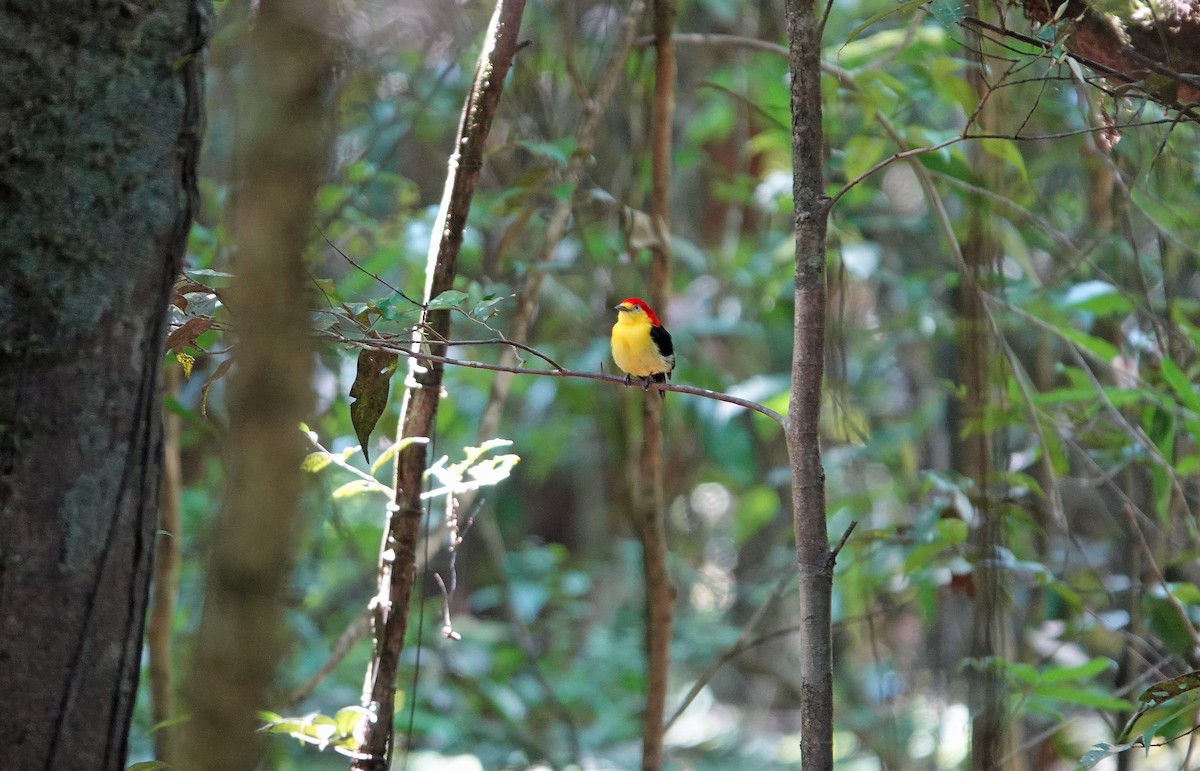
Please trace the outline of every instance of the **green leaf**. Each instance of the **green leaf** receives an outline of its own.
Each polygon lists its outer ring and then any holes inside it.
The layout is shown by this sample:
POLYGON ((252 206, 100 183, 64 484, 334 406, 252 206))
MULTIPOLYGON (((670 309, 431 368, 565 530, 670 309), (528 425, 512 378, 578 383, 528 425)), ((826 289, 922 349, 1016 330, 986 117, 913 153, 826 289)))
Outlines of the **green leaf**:
POLYGON ((390 379, 397 366, 398 354, 372 349, 364 349, 359 352, 357 375, 349 393, 350 398, 355 399, 350 408, 352 423, 364 454, 364 458, 369 461, 369 444, 370 434, 385 410, 388 398, 390 379))
POLYGON ((939 520, 936 524, 937 533, 939 538, 943 543, 953 545, 965 542, 967 539, 969 527, 966 521, 956 518, 945 518, 939 520))
POLYGON ((1110 343, 1104 340, 1068 326, 1055 326, 1056 330, 1065 338, 1073 342, 1102 360, 1110 363, 1118 354, 1118 350, 1110 343))
POLYGON ((371 473, 375 474, 392 458, 398 453, 414 443, 428 443, 428 438, 424 437, 405 437, 387 447, 377 460, 371 466, 371 473))
POLYGON ((1122 743, 1124 744, 1115 745, 1107 743, 1099 743, 1081 757, 1080 763, 1081 768, 1088 769, 1095 767, 1100 761, 1128 750, 1135 746, 1136 742, 1122 743))
POLYGON ((170 768, 169 764, 163 761, 156 760, 135 763, 126 767, 125 771, 158 771, 162 769, 170 768))
POLYGON ((1085 311, 1101 316, 1133 312, 1134 304, 1127 298, 1112 284, 1099 280, 1090 280, 1071 286, 1062 298, 1063 307, 1070 310, 1085 311))
POLYGON ((311 473, 315 473, 322 470, 332 463, 332 458, 328 452, 320 451, 307 455, 301 465, 302 470, 311 473))
POLYGON ((1001 138, 988 138, 978 140, 981 148, 986 153, 1013 166, 1024 180, 1028 179, 1023 157, 1015 142, 1001 138))
POLYGON ((1172 359, 1164 357, 1161 361, 1161 371, 1168 385, 1185 407, 1195 413, 1200 414, 1200 396, 1191 382, 1172 359))
POLYGON ((1092 689, 1062 684, 1040 685, 1033 691, 1039 697, 1078 705, 1113 711, 1122 711, 1127 710, 1132 706, 1128 700, 1115 697, 1092 689))
POLYGON ((486 320, 496 313, 496 305, 515 296, 514 294, 505 294, 503 295, 490 295, 484 298, 476 305, 471 310, 471 315, 475 318, 482 320, 486 320))
POLYGON ((1101 657, 1096 657, 1083 664, 1071 667, 1055 667, 1047 669, 1041 674, 1042 683, 1055 683, 1076 680, 1084 680, 1092 678, 1116 666, 1112 660, 1101 657))
POLYGON ((446 290, 431 300, 426 306, 427 310, 441 310, 453 308, 460 306, 468 297, 468 293, 457 290, 446 290))
POLYGON ((343 736, 352 736, 360 724, 364 721, 374 721, 374 715, 370 710, 356 705, 350 705, 339 710, 334 717, 334 722, 339 734, 343 736))
POLYGON ((894 15, 918 8, 930 0, 906 0, 898 5, 887 7, 873 15, 850 31, 846 38, 845 43, 847 44, 853 41, 864 31, 880 21, 894 15))

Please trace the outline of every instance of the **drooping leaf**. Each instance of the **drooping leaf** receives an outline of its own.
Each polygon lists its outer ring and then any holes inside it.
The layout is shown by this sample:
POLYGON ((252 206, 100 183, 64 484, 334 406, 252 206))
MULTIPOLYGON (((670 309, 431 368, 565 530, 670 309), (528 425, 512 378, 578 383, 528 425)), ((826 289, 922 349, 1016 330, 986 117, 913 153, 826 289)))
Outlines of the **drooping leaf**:
POLYGON ((398 354, 374 349, 362 349, 359 354, 356 378, 349 392, 349 397, 355 400, 350 407, 352 423, 366 459, 369 461, 368 446, 370 435, 386 407, 390 385, 390 379, 397 366, 398 354))

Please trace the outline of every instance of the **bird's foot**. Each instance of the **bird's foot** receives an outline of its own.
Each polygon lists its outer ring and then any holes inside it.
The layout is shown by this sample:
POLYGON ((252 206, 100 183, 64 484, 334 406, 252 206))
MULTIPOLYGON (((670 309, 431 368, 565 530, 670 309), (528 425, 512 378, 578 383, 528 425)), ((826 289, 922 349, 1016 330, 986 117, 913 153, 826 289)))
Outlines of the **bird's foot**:
POLYGON ((624 385, 627 387, 631 385, 631 375, 627 373, 624 378, 624 385))
POLYGON ((650 386, 653 381, 652 377, 646 377, 642 381, 643 390, 648 392, 650 390, 650 386))

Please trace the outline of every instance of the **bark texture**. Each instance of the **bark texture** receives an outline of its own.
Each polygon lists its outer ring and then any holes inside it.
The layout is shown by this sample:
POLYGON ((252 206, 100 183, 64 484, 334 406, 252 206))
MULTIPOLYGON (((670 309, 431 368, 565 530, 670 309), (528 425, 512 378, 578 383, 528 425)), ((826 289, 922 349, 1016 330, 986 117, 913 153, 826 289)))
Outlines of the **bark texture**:
POLYGON ((135 698, 157 519, 161 465, 161 368, 169 292, 180 267, 195 204, 195 166, 201 128, 201 71, 208 3, 184 0, 141 5, 103 0, 83 6, 72 2, 7 2, 0 6, 0 534, 0 737, 5 767, 28 769, 123 769, 128 726, 135 698))
POLYGON ((826 521, 825 480, 821 459, 819 433, 826 327, 825 249, 830 200, 824 193, 824 142, 822 126, 821 49, 821 7, 812 0, 786 0, 791 96, 795 238, 794 333, 790 398, 785 434, 791 472, 793 517, 799 578, 801 723, 802 768, 806 771, 832 771, 833 706, 831 609, 834 554, 829 547, 826 521))
POLYGON ((330 137, 327 121, 332 74, 331 5, 324 0, 261 0, 249 39, 247 86, 240 107, 238 137, 241 190, 232 213, 236 250, 229 300, 237 338, 236 363, 229 380, 230 428, 227 443, 225 503, 217 518, 205 587, 205 598, 186 688, 190 714, 177 760, 177 768, 234 771, 256 768, 262 748, 258 712, 264 708, 284 646, 282 628, 283 594, 293 561, 295 536, 300 526, 300 494, 304 440, 298 428, 311 409, 313 353, 308 324, 309 284, 301 256, 310 238, 314 201, 328 164, 330 137))

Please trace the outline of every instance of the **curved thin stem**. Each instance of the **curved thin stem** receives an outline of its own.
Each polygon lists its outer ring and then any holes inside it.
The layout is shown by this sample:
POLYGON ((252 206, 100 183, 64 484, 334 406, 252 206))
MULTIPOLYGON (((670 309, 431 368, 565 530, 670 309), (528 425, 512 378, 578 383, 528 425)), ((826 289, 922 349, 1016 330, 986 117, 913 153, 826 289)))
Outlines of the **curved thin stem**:
MULTIPOLYGON (((332 338, 343 344, 366 348, 382 349, 419 360, 469 368, 528 375, 598 380, 626 385, 624 378, 599 372, 574 371, 561 368, 553 370, 541 370, 445 357, 417 352, 408 347, 410 342, 397 342, 381 339, 351 339, 333 333, 332 338)), ((769 418, 782 427, 786 427, 787 417, 761 404, 728 394, 699 387, 653 382, 637 384, 649 390, 676 392, 730 403, 759 413, 769 418)), ((512 341, 497 341, 512 345, 512 341)))

